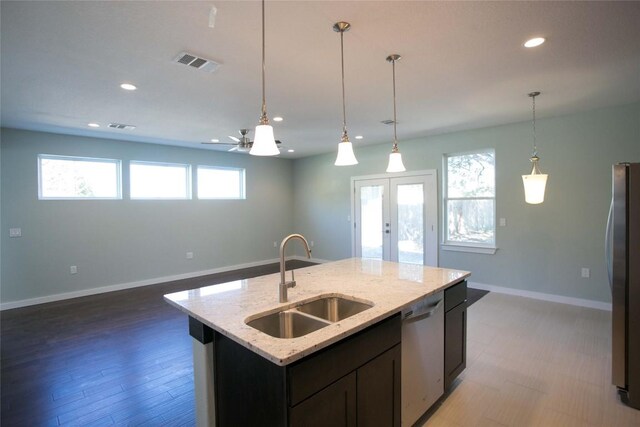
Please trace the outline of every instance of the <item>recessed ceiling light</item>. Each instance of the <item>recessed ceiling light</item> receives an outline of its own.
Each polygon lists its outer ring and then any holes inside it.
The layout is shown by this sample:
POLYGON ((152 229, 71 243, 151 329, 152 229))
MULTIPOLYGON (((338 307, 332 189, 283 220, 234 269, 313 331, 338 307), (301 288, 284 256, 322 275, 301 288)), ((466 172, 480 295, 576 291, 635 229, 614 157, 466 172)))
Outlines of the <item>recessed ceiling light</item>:
POLYGON ((92 123, 88 123, 88 126, 93 128, 97 128, 101 126, 97 123, 93 123, 92 121, 92 123))
POLYGON ((288 149, 287 152, 292 153, 296 151, 293 149, 288 149))
POLYGON ((277 116, 275 117, 273 117, 273 121, 278 122, 279 122, 283 121, 283 117, 277 116))
POLYGON ((541 37, 536 37, 538 38, 533 38, 529 40, 527 40, 524 44, 525 47, 529 48, 536 47, 542 44, 546 41, 546 39, 541 37))
POLYGON ((218 140, 220 139, 214 138, 210 140, 211 142, 216 143, 220 141, 218 140))
POLYGON ((355 139, 359 140, 363 139, 363 136, 362 135, 358 135, 354 137, 356 138, 355 139))
POLYGON ((134 85, 129 83, 122 83, 120 86, 121 88, 125 90, 132 91, 136 90, 138 88, 134 85))

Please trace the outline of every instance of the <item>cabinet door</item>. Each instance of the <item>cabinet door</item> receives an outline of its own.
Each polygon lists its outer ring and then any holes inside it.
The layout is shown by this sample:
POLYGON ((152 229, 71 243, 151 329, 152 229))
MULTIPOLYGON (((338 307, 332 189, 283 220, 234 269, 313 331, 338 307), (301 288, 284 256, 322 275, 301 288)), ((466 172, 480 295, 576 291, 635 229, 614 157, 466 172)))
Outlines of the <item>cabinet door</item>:
POLYGON ((337 427, 356 427, 356 372, 353 372, 339 380, 290 409, 290 426, 295 427, 324 427, 328 426, 337 427))
POLYGON ((453 381, 466 367, 466 302, 464 302, 445 313, 445 359, 444 363, 445 373, 445 377, 444 384, 445 390, 449 388, 453 381))
POLYGON ((399 427, 401 418, 400 406, 401 386, 401 347, 399 343, 392 348, 361 367, 357 371, 357 403, 358 427, 399 427))

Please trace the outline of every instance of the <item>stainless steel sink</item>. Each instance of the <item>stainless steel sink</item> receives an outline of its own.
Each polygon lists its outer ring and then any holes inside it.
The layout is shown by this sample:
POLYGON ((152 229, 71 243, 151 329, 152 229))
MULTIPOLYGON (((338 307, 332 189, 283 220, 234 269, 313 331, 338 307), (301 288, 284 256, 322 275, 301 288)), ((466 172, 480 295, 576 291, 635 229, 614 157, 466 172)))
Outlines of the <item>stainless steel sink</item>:
POLYGON ((301 312, 309 314, 313 316, 327 320, 331 322, 336 322, 352 316, 365 310, 372 307, 372 304, 369 304, 339 297, 326 297, 298 306, 296 309, 301 312))
POLYGON ((264 333, 277 338, 295 338, 303 336, 329 325, 357 314, 373 306, 373 304, 357 301, 341 297, 330 296, 321 298, 308 302, 303 302, 298 305, 277 312, 264 315, 258 315, 248 318, 246 324, 264 333))
POLYGON ((327 326, 329 322, 302 314, 292 310, 287 310, 266 315, 247 322, 248 325, 269 335, 278 338, 294 338, 302 336, 327 326))

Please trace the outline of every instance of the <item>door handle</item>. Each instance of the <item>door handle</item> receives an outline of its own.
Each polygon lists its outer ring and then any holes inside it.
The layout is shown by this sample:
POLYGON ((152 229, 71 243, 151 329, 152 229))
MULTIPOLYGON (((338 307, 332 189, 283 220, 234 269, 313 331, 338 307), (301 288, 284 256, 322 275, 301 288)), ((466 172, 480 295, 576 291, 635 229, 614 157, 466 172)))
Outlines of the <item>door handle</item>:
POLYGON ((612 264, 612 259, 611 255, 612 243, 613 212, 614 206, 614 200, 612 199, 607 220, 606 230, 605 235, 605 258, 609 283, 611 290, 613 285, 612 264))
POLYGON ((441 299, 441 300, 434 304, 430 306, 430 310, 425 312, 413 313, 403 319, 402 318, 403 322, 410 323, 419 321, 431 317, 442 305, 445 299, 441 299))

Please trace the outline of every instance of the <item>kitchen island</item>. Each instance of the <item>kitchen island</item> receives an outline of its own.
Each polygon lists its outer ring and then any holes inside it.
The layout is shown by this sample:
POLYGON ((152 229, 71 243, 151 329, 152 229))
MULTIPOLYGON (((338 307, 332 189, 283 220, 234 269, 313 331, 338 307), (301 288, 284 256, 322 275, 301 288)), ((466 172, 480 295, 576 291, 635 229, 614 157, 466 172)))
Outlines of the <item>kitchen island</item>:
MULTIPOLYGON (((278 289, 279 277, 275 274, 165 295, 167 301, 189 315, 189 329, 194 341, 194 372, 198 425, 215 425, 216 418, 221 427, 229 423, 228 405, 237 405, 232 388, 253 382, 253 387, 248 387, 245 404, 237 407, 236 412, 260 414, 263 425, 287 425, 291 416, 292 403, 308 404, 310 394, 302 391, 297 398, 290 393, 308 387, 308 383, 294 388, 301 375, 313 378, 312 365, 317 365, 315 369, 326 369, 336 348, 342 355, 346 369, 354 363, 354 369, 362 367, 357 360, 366 358, 366 353, 387 350, 396 347, 399 354, 400 329, 400 311, 429 296, 462 282, 469 276, 470 272, 366 259, 352 258, 296 270, 297 286, 290 290, 288 302, 278 303, 278 289), (318 330, 293 338, 276 338, 246 324, 253 319, 295 307, 318 298, 336 296, 372 306, 347 318, 328 323, 318 330), (263 389, 269 384, 274 384, 284 396, 274 396, 273 390, 263 389), (254 407, 248 406, 266 399, 270 402, 254 407), (367 342, 380 343, 381 348, 366 346, 367 342), (308 373, 291 376, 294 371, 308 373), (229 389, 229 396, 222 396, 229 389)), ((351 387, 345 375, 335 382, 351 387)), ((399 369, 399 360, 392 363, 399 369)), ((328 371, 315 376, 327 376, 328 371)), ((327 384, 317 384, 322 389, 327 384)))

